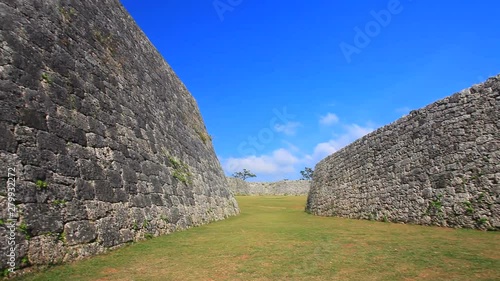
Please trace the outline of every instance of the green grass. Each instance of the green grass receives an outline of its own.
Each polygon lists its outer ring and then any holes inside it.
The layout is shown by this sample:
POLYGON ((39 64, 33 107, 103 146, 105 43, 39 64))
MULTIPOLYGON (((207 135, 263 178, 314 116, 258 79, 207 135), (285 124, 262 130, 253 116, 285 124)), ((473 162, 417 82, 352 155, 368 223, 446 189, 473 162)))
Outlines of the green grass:
POLYGON ((46 189, 48 186, 47 182, 46 182, 42 180, 37 180, 36 182, 36 186, 41 189, 46 189))
POLYGON ((237 197, 242 213, 236 217, 145 241, 85 260, 51 268, 41 273, 30 275, 20 280, 216 280, 413 280, 497 280, 500 275, 500 233, 387 223, 372 221, 313 216, 304 212, 305 197, 264 197, 245 196, 237 197))
POLYGON ((168 158, 174 170, 172 176, 178 180, 186 184, 191 184, 192 182, 192 175, 189 170, 189 166, 187 164, 183 163, 179 160, 172 156, 168 156, 168 158))

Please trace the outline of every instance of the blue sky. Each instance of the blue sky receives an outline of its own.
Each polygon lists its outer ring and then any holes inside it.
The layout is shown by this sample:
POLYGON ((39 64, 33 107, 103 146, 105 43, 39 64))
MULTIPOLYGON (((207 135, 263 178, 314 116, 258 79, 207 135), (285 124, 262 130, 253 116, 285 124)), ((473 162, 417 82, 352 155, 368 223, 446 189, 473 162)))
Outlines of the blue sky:
POLYGON ((197 101, 217 154, 227 175, 246 168, 258 175, 253 181, 268 181, 300 178, 300 171, 305 167, 313 167, 321 159, 374 129, 393 122, 413 109, 417 109, 500 73, 500 1, 493 0, 477 1, 372 0, 358 1, 339 0, 335 1, 177 0, 152 1, 122 0, 123 4, 190 91, 197 101))

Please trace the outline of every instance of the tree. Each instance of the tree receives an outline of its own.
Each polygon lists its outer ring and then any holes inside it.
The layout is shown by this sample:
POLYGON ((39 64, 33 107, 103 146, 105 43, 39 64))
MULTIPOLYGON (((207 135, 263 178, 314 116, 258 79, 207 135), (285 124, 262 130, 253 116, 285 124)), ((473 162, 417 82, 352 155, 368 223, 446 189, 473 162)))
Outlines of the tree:
POLYGON ((232 176, 236 178, 238 178, 244 180, 251 177, 256 177, 256 175, 252 173, 248 170, 247 169, 243 169, 243 171, 239 172, 234 172, 232 176))
POLYGON ((301 171, 300 172, 302 176, 302 179, 305 180, 312 180, 314 171, 313 170, 313 169, 306 167, 305 168, 305 169, 301 171))

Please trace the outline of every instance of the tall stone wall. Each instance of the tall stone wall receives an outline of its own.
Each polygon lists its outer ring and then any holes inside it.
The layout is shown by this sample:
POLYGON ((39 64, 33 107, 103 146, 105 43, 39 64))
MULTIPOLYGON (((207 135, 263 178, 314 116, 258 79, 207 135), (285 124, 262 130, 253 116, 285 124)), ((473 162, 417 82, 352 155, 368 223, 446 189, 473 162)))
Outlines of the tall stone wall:
POLYGON ((310 181, 304 180, 286 180, 274 182, 248 182, 232 177, 228 177, 229 188, 232 193, 236 195, 307 195, 309 191, 310 185, 310 181))
POLYGON ((11 268, 4 253, 10 253, 11 241, 6 237, 15 237, 15 267, 22 267, 32 264, 51 264, 93 255, 129 242, 159 235, 236 215, 239 211, 236 201, 227 188, 227 182, 213 148, 195 100, 162 57, 135 23, 118 0, 59 1, 55 0, 13 0, 0 2, 0 176, 1 180, 0 201, 0 269, 11 268))
POLYGON ((306 210, 316 215, 335 216, 441 226, 487 229, 500 229, 500 76, 500 75, 415 111, 391 124, 381 128, 322 160, 315 167, 314 178, 308 198, 306 210))

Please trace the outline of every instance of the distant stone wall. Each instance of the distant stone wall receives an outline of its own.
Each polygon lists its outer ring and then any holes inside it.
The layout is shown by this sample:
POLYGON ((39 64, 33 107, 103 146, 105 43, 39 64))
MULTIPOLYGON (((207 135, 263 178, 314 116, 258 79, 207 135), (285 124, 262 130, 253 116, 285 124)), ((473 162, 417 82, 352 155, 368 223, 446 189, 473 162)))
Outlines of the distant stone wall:
POLYGON ((247 182, 236 178, 228 177, 229 188, 233 194, 238 195, 307 195, 309 191, 310 181, 302 180, 287 180, 275 182, 247 182))
POLYGON ((314 178, 308 198, 307 211, 317 215, 336 216, 442 226, 500 230, 500 77, 498 76, 415 111, 391 124, 381 128, 322 160, 315 167, 314 178))
POLYGON ((54 0, 12 0, 0 2, 0 254, 0 270, 11 268, 5 255, 10 254, 10 237, 15 238, 15 267, 58 263, 97 254, 126 243, 226 218, 239 212, 237 202, 227 188, 227 181, 214 151, 196 102, 169 66, 117 0, 58 1, 54 0))

